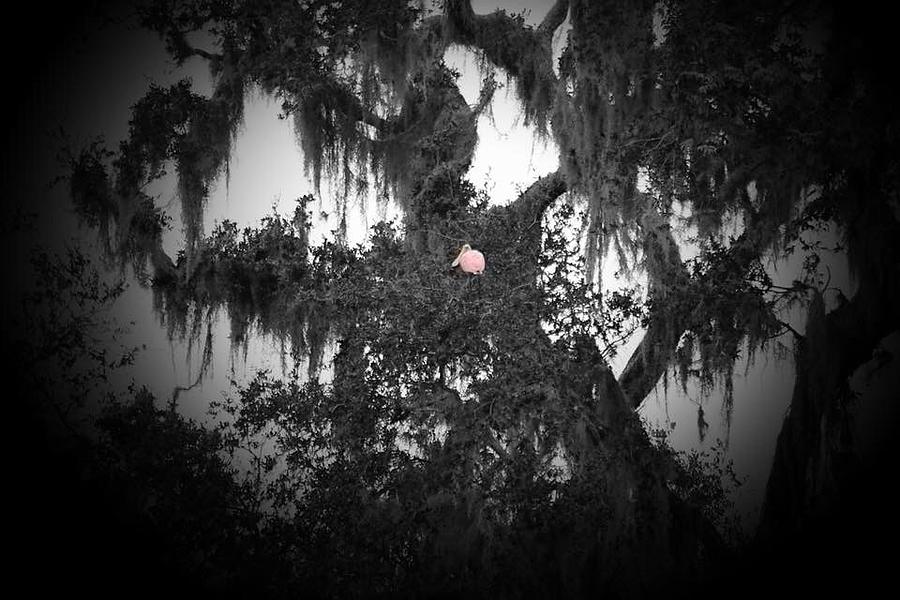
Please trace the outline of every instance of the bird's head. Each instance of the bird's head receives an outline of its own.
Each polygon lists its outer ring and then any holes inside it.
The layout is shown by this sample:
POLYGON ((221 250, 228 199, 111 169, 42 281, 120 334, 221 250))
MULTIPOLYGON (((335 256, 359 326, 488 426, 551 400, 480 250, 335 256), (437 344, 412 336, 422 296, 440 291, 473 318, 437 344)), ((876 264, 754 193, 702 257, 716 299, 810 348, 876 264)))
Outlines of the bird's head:
POLYGON ((465 244, 461 246, 461 247, 456 258, 451 265, 451 267, 456 267, 459 263, 461 257, 467 252, 471 250, 471 246, 469 244, 465 244))

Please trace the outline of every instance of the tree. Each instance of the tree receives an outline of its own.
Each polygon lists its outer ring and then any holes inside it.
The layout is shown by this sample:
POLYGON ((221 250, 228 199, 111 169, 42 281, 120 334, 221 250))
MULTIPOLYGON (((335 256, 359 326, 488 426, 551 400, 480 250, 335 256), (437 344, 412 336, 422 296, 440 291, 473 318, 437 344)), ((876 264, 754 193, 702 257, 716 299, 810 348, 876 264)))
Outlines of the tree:
POLYGON ((794 336, 798 381, 770 480, 759 544, 803 534, 818 515, 838 514, 863 467, 853 456, 849 377, 898 326, 897 115, 879 65, 889 36, 876 23, 824 2, 766 2, 759 6, 686 1, 616 3, 558 0, 536 28, 503 10, 479 15, 464 0, 446 0, 435 13, 408 2, 142 2, 138 22, 161 35, 176 63, 196 56, 208 61, 216 82, 211 97, 200 96, 187 80, 169 88, 152 86, 133 110, 129 138, 113 153, 97 144, 69 155, 69 182, 74 206, 103 236, 111 256, 147 272, 164 318, 178 330, 198 332, 212 311, 224 306, 239 340, 251 323, 278 335, 317 373, 326 339, 339 344, 330 384, 255 382, 230 409, 241 439, 270 436, 279 452, 273 457, 257 456, 257 467, 277 478, 266 496, 303 544, 287 544, 298 580, 317 572, 314 589, 388 595, 401 589, 509 596, 536 589, 566 595, 645 595, 666 584, 709 580, 726 546, 703 510, 672 491, 680 467, 648 437, 634 411, 670 367, 728 392, 736 357, 785 333, 794 336), (296 127, 311 176, 344 186, 338 210, 368 185, 368 175, 403 208, 403 223, 376 225, 369 247, 351 248, 339 238, 311 248, 305 197, 291 220, 273 214, 259 229, 241 232, 227 222, 206 236, 200 225, 209 185, 224 168, 251 87, 278 99, 296 127), (490 207, 466 179, 477 139, 476 121, 497 84, 486 75, 479 103, 468 106, 442 56, 450 44, 464 45, 507 73, 527 121, 557 144, 561 164, 506 205, 490 207), (858 291, 838 309, 826 312, 816 260, 791 288, 776 287, 763 269, 763 259, 809 243, 809 233, 826 222, 837 225, 857 279, 858 291), (174 260, 161 247, 166 216, 142 190, 170 163, 176 166, 186 239, 184 249, 174 260), (622 264, 648 277, 646 305, 634 294, 604 295, 596 283, 598 261, 614 248, 622 264), (489 259, 489 275, 471 280, 446 269, 460 244, 474 241, 489 259), (672 231, 676 206, 686 207, 703 243, 698 257, 682 262, 672 231), (617 380, 606 363, 622 335, 642 320, 647 332, 617 380), (579 254, 558 219, 569 216, 572 202, 586 208, 586 252, 579 254), (805 333, 785 323, 779 309, 789 301, 809 307, 805 333), (568 42, 556 66, 550 42, 568 20, 568 42), (723 235, 724 220, 743 223, 738 238, 723 235), (191 45, 195 32, 208 32, 213 49, 191 45))

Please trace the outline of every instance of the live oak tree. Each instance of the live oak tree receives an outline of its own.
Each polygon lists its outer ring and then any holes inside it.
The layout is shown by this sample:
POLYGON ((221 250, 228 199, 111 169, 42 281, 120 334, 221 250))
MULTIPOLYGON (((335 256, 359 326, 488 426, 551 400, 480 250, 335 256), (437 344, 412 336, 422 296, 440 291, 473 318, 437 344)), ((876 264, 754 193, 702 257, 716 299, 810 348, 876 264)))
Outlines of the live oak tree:
POLYGON ((279 579, 324 594, 377 595, 412 590, 422 594, 542 595, 649 594, 667 583, 704 581, 728 551, 710 512, 683 493, 683 467, 648 437, 635 411, 670 368, 708 388, 721 385, 727 409, 735 361, 783 335, 792 337, 797 375, 791 409, 779 439, 760 529, 762 543, 799 532, 838 505, 860 468, 848 432, 854 406, 848 378, 898 326, 898 118, 879 64, 888 37, 876 23, 825 2, 556 1, 536 28, 502 10, 480 15, 464 0, 445 0, 434 12, 408 1, 206 2, 141 2, 136 13, 141 25, 159 33, 177 64, 198 57, 208 62, 215 83, 211 96, 198 95, 187 80, 167 88, 155 86, 133 107, 128 138, 114 151, 98 143, 68 155, 70 195, 82 219, 96 227, 110 255, 144 276, 172 333, 200 337, 219 309, 226 309, 238 344, 255 328, 281 338, 309 375, 282 383, 261 376, 220 408, 230 416, 229 443, 253 449, 260 524, 278 547, 279 579), (209 189, 226 168, 249 89, 276 98, 297 132, 309 175, 339 187, 338 215, 372 184, 403 208, 402 224, 378 223, 367 246, 352 248, 341 237, 310 246, 310 197, 300 198, 293 217, 267 216, 260 228, 241 231, 226 221, 207 234, 201 224, 209 189), (497 86, 494 68, 505 74, 528 124, 557 145, 560 165, 510 201, 489 205, 466 178, 478 139, 476 124, 497 86), (828 312, 812 233, 827 223, 837 227, 857 284, 856 293, 828 312), (143 190, 172 164, 177 172, 185 246, 175 258, 162 249, 168 217, 143 190), (479 55, 485 80, 476 105, 467 104, 443 56, 455 44, 479 55), (603 293, 599 264, 612 251, 624 269, 646 276, 647 292, 603 293), (787 288, 772 284, 763 262, 802 247, 811 250, 805 273, 787 288), (472 242, 489 260, 484 277, 466 278, 447 269, 459 245, 472 242), (607 364, 621 340, 642 325, 645 335, 617 379, 607 364), (696 228, 700 255, 684 262, 673 233, 675 227, 696 228), (786 323, 782 308, 789 303, 809 308, 804 333, 786 323), (562 223, 584 208, 583 249, 562 223), (336 344, 330 381, 317 383, 328 342, 336 344), (565 38, 560 59, 552 59, 555 34, 565 38), (724 224, 740 223, 737 237, 725 236, 724 224), (263 438, 276 450, 261 454, 263 438))

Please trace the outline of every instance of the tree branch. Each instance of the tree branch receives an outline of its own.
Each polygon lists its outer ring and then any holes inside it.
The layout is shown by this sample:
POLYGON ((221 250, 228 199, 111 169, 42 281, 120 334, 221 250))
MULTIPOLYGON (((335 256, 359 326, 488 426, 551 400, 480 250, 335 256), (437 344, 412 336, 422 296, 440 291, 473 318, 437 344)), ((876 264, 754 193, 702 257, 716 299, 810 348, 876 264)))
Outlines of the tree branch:
POLYGON ((198 56, 207 60, 214 64, 220 64, 224 57, 220 54, 211 52, 192 46, 187 40, 186 33, 182 31, 174 29, 170 29, 166 34, 168 48, 180 67, 189 57, 198 56))
POLYGON ((552 65, 552 30, 548 36, 546 32, 561 16, 564 20, 568 7, 567 0, 560 0, 542 24, 544 30, 535 30, 501 10, 485 15, 475 15, 469 0, 448 0, 445 4, 445 21, 444 34, 448 41, 481 50, 485 58, 493 64, 506 70, 516 81, 518 95, 525 108, 526 120, 534 119, 538 124, 543 123, 549 113, 557 81, 552 65))
POLYGON ((547 208, 560 196, 567 191, 568 187, 561 169, 540 178, 536 181, 516 199, 508 205, 491 208, 489 212, 498 223, 498 227, 510 228, 520 232, 518 239, 521 252, 536 255, 540 250, 542 228, 541 223, 542 217, 547 208))
POLYGON ((344 107, 345 115, 349 118, 362 123, 372 126, 381 133, 386 134, 392 133, 395 128, 395 124, 390 121, 379 116, 367 109, 360 103, 359 99, 344 86, 334 81, 329 81, 323 87, 327 95, 338 101, 339 104, 344 107))
POLYGON ((521 216, 539 221, 547 207, 561 195, 567 191, 567 184, 561 170, 553 172, 540 178, 535 182, 524 192, 520 196, 510 208, 520 212, 521 216))
MULTIPOLYGON (((664 302, 659 302, 650 314, 650 324, 644 337, 629 359, 619 379, 632 405, 636 410, 655 387, 667 368, 681 337, 693 318, 689 311, 674 315, 664 302)), ((657 257, 657 272, 668 281, 686 280, 689 276, 679 256, 676 243, 667 224, 648 225, 644 226, 655 229, 657 236, 648 235, 644 253, 653 252, 657 257)), ((758 215, 728 250, 737 271, 744 273, 758 257, 761 249, 767 245, 775 231, 764 217, 758 215)))
POLYGON ((537 29, 538 34, 543 37, 551 39, 556 30, 565 20, 568 14, 569 6, 569 0, 558 0, 549 11, 542 22, 537 29))
POLYGON ((643 338, 629 359, 619 379, 620 383, 631 406, 636 410, 653 389, 665 371, 677 346, 678 341, 687 325, 687 315, 676 315, 675 323, 666 317, 670 316, 667 305, 663 302, 665 293, 665 281, 685 281, 689 279, 689 275, 681 259, 670 227, 654 209, 645 215, 642 225, 645 230, 644 254, 650 280, 650 297, 657 302, 651 310, 649 326, 643 338))

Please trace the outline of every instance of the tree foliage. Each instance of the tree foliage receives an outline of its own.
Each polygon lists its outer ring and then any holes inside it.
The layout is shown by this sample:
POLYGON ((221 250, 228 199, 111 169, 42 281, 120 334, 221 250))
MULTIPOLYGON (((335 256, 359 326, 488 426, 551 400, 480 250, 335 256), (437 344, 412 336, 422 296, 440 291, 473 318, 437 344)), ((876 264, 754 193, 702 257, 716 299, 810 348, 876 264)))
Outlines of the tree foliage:
MULTIPOLYGON (((389 595, 405 588, 427 596, 457 592, 517 598, 530 588, 568 595, 647 595, 668 582, 703 579, 724 544, 700 505, 721 501, 678 478, 698 471, 696 458, 681 467, 649 439, 634 411, 671 366, 708 388, 719 382, 730 405, 733 367, 745 346, 753 353, 787 331, 796 339, 798 391, 779 446, 762 529, 803 528, 810 504, 796 501, 824 490, 836 498, 845 478, 834 470, 850 443, 842 437, 846 378, 898 324, 897 116, 883 75, 872 67, 885 42, 843 7, 817 1, 745 3, 680 1, 619 3, 558 0, 536 28, 502 10, 478 15, 465 0, 445 0, 435 13, 414 2, 141 2, 138 23, 160 35, 177 63, 196 56, 208 61, 216 84, 210 98, 193 93, 189 81, 150 90, 133 108, 129 136, 114 153, 98 143, 66 155, 72 198, 81 217, 107 237, 110 255, 149 270, 159 313, 174 333, 197 339, 219 309, 226 309, 238 344, 255 328, 285 341, 296 360, 307 360, 306 382, 256 379, 223 409, 230 419, 223 438, 213 438, 152 407, 144 397, 104 422, 116 447, 139 435, 116 420, 123 415, 169 423, 158 435, 188 436, 195 467, 222 479, 220 503, 251 490, 267 509, 253 513, 279 548, 278 575, 328 595, 389 595), (275 214, 243 232, 226 221, 208 235, 201 228, 205 197, 226 163, 251 88, 278 99, 295 126, 309 175, 339 183, 341 215, 353 193, 365 191, 369 177, 404 210, 402 222, 376 224, 366 245, 351 248, 341 236, 310 247, 307 196, 290 219, 275 214), (506 71, 527 122, 557 143, 561 166, 506 203, 490 206, 465 178, 477 143, 476 119, 491 101, 494 67, 506 71), (838 227, 859 286, 855 296, 830 314, 823 310, 816 258, 791 287, 775 286, 762 265, 798 246, 814 250, 809 234, 824 221, 838 227), (176 167, 186 241, 174 260, 161 247, 167 216, 143 190, 171 163, 176 167), (487 72, 478 104, 468 106, 442 56, 453 43, 477 52, 487 72), (635 290, 608 294, 593 283, 611 248, 624 269, 647 277, 646 303, 635 290), (236 489, 209 451, 249 445, 257 478, 236 489), (475 243, 491 264, 484 277, 466 278, 447 267, 463 242, 475 243), (607 365, 612 352, 639 326, 645 335, 617 380, 607 365), (812 301, 806 336, 784 321, 783 306, 812 301), (672 232, 692 229, 702 250, 685 262, 672 232), (562 224, 583 209, 585 246, 562 224), (552 40, 569 23, 562 55, 554 66, 552 40), (337 349, 331 365, 322 365, 328 343, 337 349), (814 337, 830 350, 817 357, 814 337), (192 45, 203 33, 211 48, 192 45), (827 372, 828 386, 812 384, 827 372)), ((197 559, 226 565, 226 557, 197 559)))

